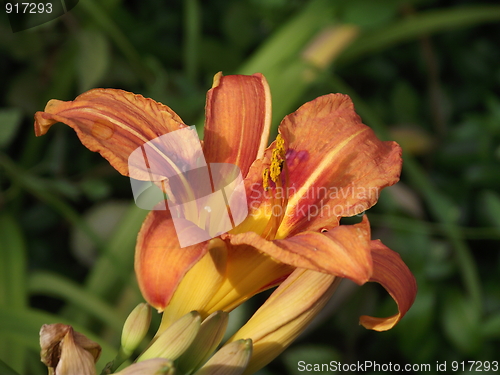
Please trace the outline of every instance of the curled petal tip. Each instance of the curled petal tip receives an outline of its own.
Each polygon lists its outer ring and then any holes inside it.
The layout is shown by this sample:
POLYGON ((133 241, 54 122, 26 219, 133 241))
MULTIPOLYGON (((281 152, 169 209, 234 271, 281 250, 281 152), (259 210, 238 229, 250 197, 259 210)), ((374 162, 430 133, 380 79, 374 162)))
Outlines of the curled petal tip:
POLYGON ((184 128, 184 124, 177 114, 168 107, 151 99, 121 90, 111 89, 93 89, 80 95, 72 101, 50 100, 47 104, 44 112, 37 112, 35 116, 35 134, 39 136, 45 134, 52 125, 58 122, 64 123, 74 129, 83 145, 92 151, 99 152, 119 172, 124 175, 128 175, 128 157, 136 149, 147 142, 172 131, 184 128))
POLYGON ((393 251, 384 245, 378 240, 373 240, 371 244, 373 264, 373 274, 370 280, 381 284, 388 292, 395 301, 398 307, 398 313, 392 316, 385 318, 379 318, 368 316, 360 316, 360 324, 366 328, 378 331, 385 331, 390 329, 396 325, 403 317, 412 305, 415 299, 417 291, 417 286, 416 281, 413 275, 401 258, 399 254, 393 251))
POLYGON ((222 71, 219 71, 219 72, 215 74, 213 80, 212 89, 218 86, 219 86, 221 79, 223 76, 222 71))

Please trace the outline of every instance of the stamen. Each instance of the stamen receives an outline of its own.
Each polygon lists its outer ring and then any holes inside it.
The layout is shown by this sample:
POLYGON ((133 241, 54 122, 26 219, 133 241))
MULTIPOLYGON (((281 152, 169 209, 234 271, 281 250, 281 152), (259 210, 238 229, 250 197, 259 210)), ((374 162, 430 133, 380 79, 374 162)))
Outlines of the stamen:
POLYGON ((269 169, 267 168, 265 168, 263 174, 263 187, 264 191, 268 191, 269 189, 269 169))
POLYGON ((287 189, 289 181, 288 170, 286 163, 286 155, 284 139, 279 134, 276 139, 275 147, 272 152, 271 162, 269 168, 264 169, 263 174, 263 187, 266 192, 270 189, 269 180, 270 178, 275 184, 275 189, 282 189, 281 197, 279 199, 275 191, 271 190, 271 197, 270 201, 271 205, 271 216, 262 234, 263 237, 270 240, 274 239, 280 225, 284 218, 288 200, 288 193, 287 189), (285 171, 285 188, 283 189, 281 173, 285 171))
POLYGON ((272 181, 276 183, 281 173, 285 159, 285 152, 284 141, 280 134, 277 135, 275 147, 272 152, 272 155, 270 169, 270 176, 272 181))

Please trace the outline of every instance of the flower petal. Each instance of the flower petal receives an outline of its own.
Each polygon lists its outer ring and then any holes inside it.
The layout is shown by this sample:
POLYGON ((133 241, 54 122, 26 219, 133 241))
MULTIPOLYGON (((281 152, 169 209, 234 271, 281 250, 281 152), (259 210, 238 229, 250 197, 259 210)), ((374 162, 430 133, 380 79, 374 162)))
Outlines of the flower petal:
POLYGON ((367 283, 372 273, 372 262, 370 252, 370 231, 368 219, 364 215, 362 223, 352 225, 342 225, 324 233, 308 231, 300 233, 287 239, 270 241, 266 240, 253 232, 242 233, 231 236, 231 243, 235 245, 247 244, 256 248, 260 251, 283 263, 296 267, 318 271, 350 279, 359 284, 367 283))
POLYGON ((213 311, 208 311, 206 306, 218 291, 225 277, 227 250, 225 243, 219 239, 213 239, 207 243, 208 252, 187 271, 182 279, 177 286, 171 299, 163 312, 161 324, 158 333, 160 333, 178 319, 182 316, 191 311, 198 311, 204 320, 213 311))
MULTIPOLYGON (((286 164, 288 171, 283 173, 288 194, 288 208, 283 222, 277 234, 276 238, 284 238, 305 230, 318 230, 324 227, 328 229, 337 225, 339 217, 348 217, 365 211, 376 203, 381 189, 398 182, 401 168, 401 148, 394 142, 383 142, 378 139, 372 130, 361 122, 349 97, 341 94, 330 94, 318 98, 301 106, 297 111, 285 117, 279 128, 287 149, 286 156, 286 164)), ((263 168, 268 164, 270 153, 266 153, 263 168)), ((262 179, 256 181, 257 188, 262 179)))
MULTIPOLYGON (((208 242, 204 242, 183 248, 180 247, 175 228, 172 220, 169 211, 154 210, 149 213, 144 222, 138 236, 135 257, 135 271, 142 294, 148 303, 160 311, 163 311, 170 301, 176 289, 188 270, 200 260, 209 250, 208 242)), ((193 227, 189 229, 195 234, 196 227, 193 223, 193 227)))
POLYGON ((128 175, 128 158, 133 151, 145 143, 165 134, 185 127, 181 119, 168 107, 151 99, 121 90, 111 89, 94 89, 80 95, 73 101, 50 100, 47 104, 44 112, 36 112, 35 117, 35 132, 37 136, 44 135, 52 125, 58 122, 63 122, 75 130, 82 143, 92 151, 98 152, 109 161, 112 166, 124 175, 128 175))
POLYGON ((237 331, 227 342, 233 342, 240 339, 252 339, 254 346, 254 350, 248 366, 244 374, 253 374, 270 362, 291 344, 323 308, 335 291, 341 279, 324 273, 301 269, 296 269, 271 295, 244 326, 237 331))
POLYGON ((204 150, 207 163, 231 163, 237 165, 242 172, 245 177, 251 164, 255 159, 262 157, 264 151, 267 146, 271 119, 271 102, 269 86, 263 75, 258 73, 251 76, 237 75, 222 76, 219 72, 214 78, 214 83, 212 89, 208 91, 206 105, 206 115, 204 135, 204 150))
POLYGON ((371 244, 373 263, 373 274, 370 280, 381 284, 389 293, 398 305, 399 312, 392 316, 385 318, 378 318, 367 316, 360 316, 360 324, 366 328, 378 331, 383 331, 391 329, 402 318, 412 305, 415 299, 417 291, 417 286, 416 281, 411 272, 398 254, 384 245, 378 240, 373 240, 371 244))
POLYGON ((275 260, 252 247, 247 245, 235 246, 228 244, 227 263, 225 277, 217 292, 211 299, 205 308, 208 313, 219 310, 228 311, 232 310, 256 294, 273 287, 277 285, 281 282, 293 271, 293 267, 275 260))

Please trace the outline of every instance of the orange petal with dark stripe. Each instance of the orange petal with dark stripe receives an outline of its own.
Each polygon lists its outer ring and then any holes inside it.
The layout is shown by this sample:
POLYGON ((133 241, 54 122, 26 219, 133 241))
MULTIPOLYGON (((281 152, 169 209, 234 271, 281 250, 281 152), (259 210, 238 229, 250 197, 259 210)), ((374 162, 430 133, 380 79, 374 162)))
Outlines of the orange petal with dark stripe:
POLYGON ((178 115, 168 107, 151 99, 121 90, 111 89, 93 89, 80 95, 73 101, 50 100, 47 104, 44 112, 36 112, 35 117, 35 132, 37 136, 44 135, 54 123, 61 122, 66 124, 75 130, 82 143, 90 150, 98 152, 109 161, 112 166, 124 175, 128 175, 128 157, 137 148, 145 143, 170 132, 186 127, 178 115))
POLYGON ((235 245, 247 244, 281 262, 295 267, 308 269, 350 279, 359 284, 363 284, 369 280, 372 274, 372 262, 370 250, 370 229, 368 220, 365 215, 361 223, 353 225, 342 225, 324 233, 306 231, 285 239, 269 241, 252 232, 231 235, 231 243, 235 245))
POLYGON ((207 92, 206 115, 204 134, 204 153, 208 163, 232 163, 239 167, 244 177, 247 173, 249 168, 255 159, 262 157, 264 151, 268 144, 269 133, 271 118, 271 102, 269 86, 263 75, 259 73, 250 76, 240 75, 223 76, 219 72, 214 78, 213 88, 207 92))
POLYGON ((378 331, 383 331, 391 329, 406 313, 412 305, 415 299, 417 291, 417 286, 416 281, 413 275, 401 258, 399 254, 393 251, 377 240, 371 242, 371 250, 373 262, 373 273, 370 281, 380 283, 388 292, 395 301, 398 307, 398 313, 392 316, 385 318, 380 318, 365 316, 360 316, 360 324, 366 328, 378 331))

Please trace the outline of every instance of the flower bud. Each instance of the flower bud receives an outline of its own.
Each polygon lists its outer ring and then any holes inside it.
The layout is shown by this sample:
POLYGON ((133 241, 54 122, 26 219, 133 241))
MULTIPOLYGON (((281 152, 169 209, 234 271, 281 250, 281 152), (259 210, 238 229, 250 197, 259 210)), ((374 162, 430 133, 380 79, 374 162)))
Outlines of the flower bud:
POLYGON ((195 373, 195 375, 239 375, 244 372, 249 362, 252 352, 252 339, 243 340, 243 339, 231 343, 224 346, 210 358, 208 362, 195 373))
POLYGON ((227 342, 234 342, 242 338, 251 338, 253 342, 253 355, 244 374, 248 375, 254 373, 269 363, 291 344, 321 310, 333 294, 341 279, 328 274, 310 270, 296 269, 271 295, 244 326, 237 331, 227 342))
POLYGON ((203 321, 199 331, 193 343, 192 344, 177 361, 177 367, 184 373, 191 373, 205 362, 215 350, 223 338, 226 330, 229 318, 229 313, 221 311, 217 311, 212 314, 203 321))
POLYGON ((43 325, 40 331, 41 361, 49 368, 49 373, 55 375, 92 375, 96 374, 95 363, 99 357, 101 352, 100 345, 92 341, 82 334, 74 331, 70 325, 58 324, 43 325))
POLYGON ((145 375, 143 374, 152 375, 175 375, 175 369, 173 361, 168 359, 158 358, 154 358, 139 363, 135 363, 114 374, 117 375, 145 375))
POLYGON ((126 355, 131 355, 133 351, 137 348, 147 333, 151 322, 151 310, 148 304, 144 303, 140 303, 129 315, 124 324, 122 332, 121 341, 122 349, 126 355))
POLYGON ((201 322, 201 318, 198 312, 194 311, 185 315, 176 321, 156 338, 149 348, 138 358, 138 362, 153 358, 167 358, 173 360, 177 359, 193 342, 200 328, 201 322))

